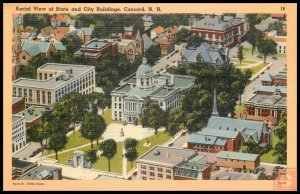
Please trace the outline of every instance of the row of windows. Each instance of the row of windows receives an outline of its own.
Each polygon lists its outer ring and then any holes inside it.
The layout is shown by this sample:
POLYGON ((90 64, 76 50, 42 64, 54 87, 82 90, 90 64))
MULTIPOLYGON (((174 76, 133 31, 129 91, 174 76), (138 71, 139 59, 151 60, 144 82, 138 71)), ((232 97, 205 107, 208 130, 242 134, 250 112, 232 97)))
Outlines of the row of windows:
POLYGON ((116 102, 118 98, 118 101, 121 102, 121 97, 117 98, 118 97, 114 97, 114 101, 116 102))
MULTIPOLYGON (((13 150, 13 152, 17 151, 22 148, 22 142, 20 142, 19 145, 15 145, 14 147, 14 145, 12 146, 13 150)), ((23 145, 24 147, 26 143, 24 142, 26 141, 23 141, 23 145)))
MULTIPOLYGON (((159 167, 157 167, 157 171, 159 172, 163 172, 163 168, 159 167)), ((145 165, 141 165, 141 169, 147 169, 147 166, 145 165)), ((149 169, 154 171, 155 169, 155 167, 153 166, 149 166, 149 169)), ((166 173, 171 173, 171 170, 170 169, 166 169, 166 173)))

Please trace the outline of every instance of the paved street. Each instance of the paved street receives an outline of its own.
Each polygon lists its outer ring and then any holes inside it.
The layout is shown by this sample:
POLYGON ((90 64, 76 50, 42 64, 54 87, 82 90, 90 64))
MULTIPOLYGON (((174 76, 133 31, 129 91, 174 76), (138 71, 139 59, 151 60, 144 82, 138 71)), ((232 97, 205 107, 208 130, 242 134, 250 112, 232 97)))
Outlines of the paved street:
MULTIPOLYGON (((268 69, 264 70, 264 73, 271 73, 269 74, 274 75, 280 70, 281 70, 286 63, 286 58, 279 58, 276 60, 272 59, 269 55, 265 61, 271 64, 270 69, 268 69)), ((253 91, 254 87, 261 84, 260 78, 264 75, 263 74, 259 74, 258 77, 253 79, 249 85, 247 85, 245 89, 243 95, 242 93, 242 98, 241 102, 244 103, 253 96, 253 91)), ((245 55, 244 56, 245 60, 253 60, 257 61, 258 60, 262 61, 262 59, 258 58, 257 57, 254 53, 253 57, 251 54, 247 54, 245 55)), ((234 47, 230 49, 229 55, 232 56, 236 56, 237 48, 238 47, 234 47)))
POLYGON ((182 45, 175 45, 175 51, 179 51, 177 52, 176 52, 170 56, 165 58, 166 59, 163 59, 156 64, 152 67, 153 71, 156 73, 162 70, 164 70, 168 67, 170 66, 175 62, 179 60, 181 60, 181 53, 180 55, 182 48, 183 50, 184 44, 180 44, 182 45))

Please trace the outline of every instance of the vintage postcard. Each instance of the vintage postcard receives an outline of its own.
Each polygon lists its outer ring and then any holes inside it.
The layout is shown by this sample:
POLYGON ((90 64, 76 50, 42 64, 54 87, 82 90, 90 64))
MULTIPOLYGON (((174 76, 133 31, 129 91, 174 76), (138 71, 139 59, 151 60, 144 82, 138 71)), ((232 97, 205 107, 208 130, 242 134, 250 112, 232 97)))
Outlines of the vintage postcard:
POLYGON ((4 127, 4 190, 219 190, 232 190, 297 191, 297 186, 297 108, 297 89, 296 4, 175 4, 25 4, 6 3, 4 7, 4 66, 4 127))

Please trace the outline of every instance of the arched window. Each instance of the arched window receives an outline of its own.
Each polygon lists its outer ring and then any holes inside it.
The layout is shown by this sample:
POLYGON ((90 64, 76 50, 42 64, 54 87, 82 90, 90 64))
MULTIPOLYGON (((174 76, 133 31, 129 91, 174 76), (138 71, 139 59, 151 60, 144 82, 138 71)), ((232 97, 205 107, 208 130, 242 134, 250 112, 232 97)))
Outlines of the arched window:
POLYGON ((133 54, 133 50, 131 49, 129 49, 128 52, 129 55, 132 55, 133 54))
POLYGON ((22 60, 26 60, 26 56, 24 56, 23 55, 22 60))

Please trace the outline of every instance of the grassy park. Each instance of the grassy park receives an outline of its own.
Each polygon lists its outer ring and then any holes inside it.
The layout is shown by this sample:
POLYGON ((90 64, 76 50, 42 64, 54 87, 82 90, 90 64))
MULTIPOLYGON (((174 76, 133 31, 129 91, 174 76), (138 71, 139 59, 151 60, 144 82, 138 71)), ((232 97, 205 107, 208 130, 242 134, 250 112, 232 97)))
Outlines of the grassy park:
MULTIPOLYGON (((262 155, 261 154, 260 160, 261 162, 268 163, 276 163, 275 159, 272 154, 273 154, 274 150, 272 148, 270 151, 262 155)), ((279 140, 277 136, 273 133, 275 132, 271 133, 273 134, 273 143, 272 147, 274 148, 276 144, 277 144, 279 140)))

